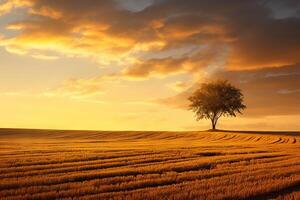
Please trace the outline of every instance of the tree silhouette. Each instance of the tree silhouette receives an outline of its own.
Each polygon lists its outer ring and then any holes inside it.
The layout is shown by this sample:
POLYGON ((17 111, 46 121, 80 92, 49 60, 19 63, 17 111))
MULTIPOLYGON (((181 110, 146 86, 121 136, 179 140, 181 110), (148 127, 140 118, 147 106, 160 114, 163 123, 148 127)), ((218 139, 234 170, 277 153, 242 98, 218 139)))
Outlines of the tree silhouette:
POLYGON ((218 121, 220 117, 225 116, 231 116, 236 117, 237 112, 238 113, 242 114, 242 111, 247 107, 243 103, 243 95, 240 89, 237 88, 232 85, 226 80, 220 80, 215 82, 207 83, 203 83, 201 86, 189 99, 191 102, 190 109, 194 111, 196 116, 197 121, 204 119, 210 119, 212 124, 212 129, 215 130, 218 121))

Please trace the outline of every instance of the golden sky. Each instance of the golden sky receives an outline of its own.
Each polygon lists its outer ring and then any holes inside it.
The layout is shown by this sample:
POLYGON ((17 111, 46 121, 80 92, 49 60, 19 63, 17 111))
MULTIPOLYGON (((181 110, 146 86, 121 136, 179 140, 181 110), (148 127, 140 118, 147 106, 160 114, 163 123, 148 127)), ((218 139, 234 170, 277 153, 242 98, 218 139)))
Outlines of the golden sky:
POLYGON ((209 128, 209 121, 196 122, 192 112, 187 109, 187 98, 201 83, 219 78, 228 80, 243 90, 248 108, 243 115, 236 118, 221 119, 219 128, 251 130, 300 130, 300 2, 296 0, 253 0, 249 1, 233 0, 206 0, 200 1, 186 0, 28 0, 0 0, 0 93, 1 105, 0 127, 72 129, 125 130, 196 130, 209 128))

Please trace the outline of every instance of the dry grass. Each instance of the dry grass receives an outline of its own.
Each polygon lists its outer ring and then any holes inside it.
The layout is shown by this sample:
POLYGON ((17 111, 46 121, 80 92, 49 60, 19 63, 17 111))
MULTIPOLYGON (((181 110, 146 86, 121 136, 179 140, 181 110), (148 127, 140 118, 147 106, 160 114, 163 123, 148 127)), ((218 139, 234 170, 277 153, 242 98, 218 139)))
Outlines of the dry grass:
POLYGON ((258 133, 218 132, 105 132, 38 130, 24 130, 0 129, 0 199, 214 199, 281 199, 285 200, 300 199, 300 133, 258 133))

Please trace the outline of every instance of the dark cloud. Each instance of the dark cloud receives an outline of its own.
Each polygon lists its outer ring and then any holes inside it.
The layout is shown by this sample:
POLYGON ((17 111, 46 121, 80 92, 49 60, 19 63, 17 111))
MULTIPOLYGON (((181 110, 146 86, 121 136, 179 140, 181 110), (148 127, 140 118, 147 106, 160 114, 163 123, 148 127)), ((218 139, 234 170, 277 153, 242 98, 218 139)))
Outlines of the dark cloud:
MULTIPOLYGON (((300 63, 295 65, 285 66, 278 68, 271 68, 256 70, 232 71, 227 71, 219 72, 204 81, 209 81, 219 79, 226 79, 233 83, 236 86, 242 89, 245 97, 245 101, 248 108, 245 112, 245 116, 254 116, 261 115, 259 116, 274 115, 296 115, 300 113, 299 101, 300 97, 300 63)), ((181 109, 187 109, 189 104, 187 98, 200 86, 196 83, 193 87, 175 96, 164 99, 157 100, 158 103, 181 109)))
POLYGON ((162 75, 178 73, 183 72, 191 72, 189 73, 197 72, 202 69, 203 69, 211 64, 219 64, 220 59, 222 59, 224 55, 224 49, 219 46, 208 46, 210 47, 200 49, 194 54, 185 54, 178 58, 171 57, 161 58, 157 58, 145 60, 140 61, 140 63, 126 69, 123 73, 126 77, 146 78, 152 75, 162 75))
POLYGON ((300 112, 299 103, 300 93, 298 92, 300 88, 300 63, 295 65, 282 67, 280 68, 273 68, 253 71, 237 72, 228 72, 220 73, 217 77, 223 77, 230 80, 244 91, 245 95, 246 102, 249 108, 247 112, 248 115, 278 115, 299 114, 300 112))

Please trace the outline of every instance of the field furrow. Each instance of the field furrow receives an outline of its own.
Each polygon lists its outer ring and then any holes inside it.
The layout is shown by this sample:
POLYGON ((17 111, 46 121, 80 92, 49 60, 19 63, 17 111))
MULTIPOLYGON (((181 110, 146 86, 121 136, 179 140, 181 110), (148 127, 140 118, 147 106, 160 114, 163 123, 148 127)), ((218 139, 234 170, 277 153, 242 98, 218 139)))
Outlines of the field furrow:
POLYGON ((299 136, 295 133, 249 133, 227 132, 100 132, 69 131, 19 130, 10 130, 2 129, 0 133, 0 199, 99 199, 157 199, 158 196, 164 199, 266 199, 270 198, 283 199, 295 199, 299 198, 300 176, 300 151, 299 136))

